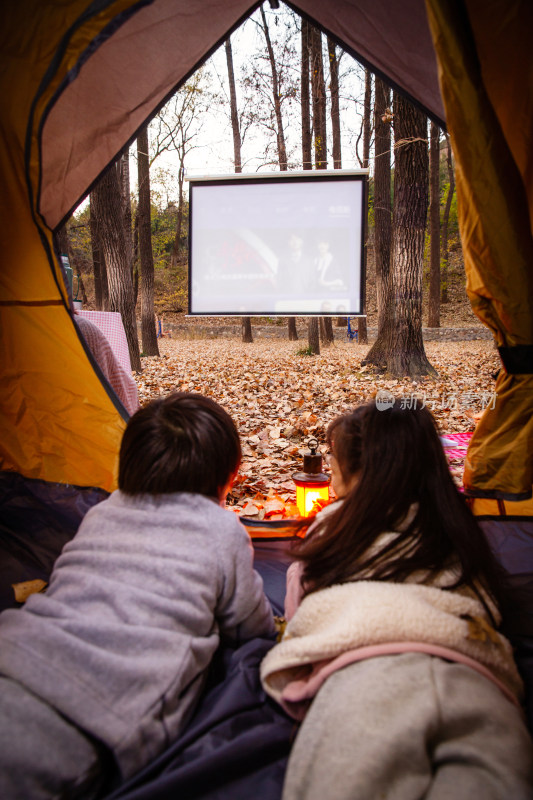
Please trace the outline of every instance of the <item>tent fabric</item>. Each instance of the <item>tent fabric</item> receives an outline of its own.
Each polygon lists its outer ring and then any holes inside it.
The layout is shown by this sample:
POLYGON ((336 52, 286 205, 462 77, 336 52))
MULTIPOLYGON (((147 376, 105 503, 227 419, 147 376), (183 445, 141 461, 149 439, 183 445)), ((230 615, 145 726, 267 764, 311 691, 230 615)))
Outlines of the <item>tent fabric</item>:
MULTIPOLYGON (((0 86, 3 102, 0 124, 1 215, 0 250, 3 266, 0 276, 1 335, 3 355, 0 372, 3 389, 0 408, 3 435, 0 445, 0 468, 33 478, 113 490, 116 486, 116 456, 127 415, 103 381, 75 331, 62 267, 53 250, 52 230, 76 204, 146 119, 258 3, 247 0, 107 0, 24 1, 2 5, 0 31, 1 53, 0 86)), ((397 13, 394 4, 381 4, 372 23, 368 3, 317 4, 312 0, 302 0, 294 7, 314 15, 354 52, 362 52, 372 64, 373 53, 365 51, 366 38, 372 41, 377 67, 433 114, 442 114, 435 61, 421 0, 409 0, 412 17, 397 13), (409 44, 398 66, 401 41, 409 44), (387 14, 392 18, 387 34, 387 14)))
MULTIPOLYGON (((493 332, 496 345, 509 354, 516 348, 531 348, 533 344, 533 191, 532 186, 533 70, 528 33, 533 27, 533 5, 527 0, 426 0, 429 20, 439 64, 439 77, 455 159, 459 219, 467 279, 467 290, 474 312, 493 332)), ((528 362, 522 358, 522 374, 503 368, 496 383, 497 400, 494 409, 487 409, 472 438, 465 466, 465 490, 472 495, 521 500, 531 496, 533 476, 533 347, 528 362)))
MULTIPOLYGON (((239 21, 256 9, 259 3, 248 0, 186 0, 154 0, 150 2, 109 4, 107 26, 101 13, 76 30, 75 48, 79 48, 78 58, 71 57, 55 83, 65 87, 59 96, 51 95, 43 114, 42 157, 43 178, 39 209, 51 228, 56 227, 107 165, 179 84, 183 82, 239 21)), ((290 5, 297 11, 313 18, 352 52, 401 89, 444 125, 444 113, 438 85, 436 61, 424 8, 424 0, 404 0, 403 4, 377 3, 373 0, 327 3, 317 0, 297 0, 290 5)), ((75 21, 80 5, 73 2, 72 17, 75 21)))
POLYGON ((13 585, 38 580, 48 583, 54 562, 64 546, 75 534, 86 512, 94 505, 109 496, 104 490, 81 488, 61 483, 52 484, 46 481, 24 478, 14 472, 1 472, 0 477, 0 506, 2 510, 0 517, 0 610, 19 607, 13 585))
MULTIPOLYGON (((77 0, 23 1, 2 5, 0 23, 2 115, 0 122, 1 215, 0 250, 3 266, 0 276, 2 364, 0 468, 38 479, 113 490, 116 486, 116 455, 127 415, 104 383, 74 329, 65 280, 53 247, 52 229, 65 217, 146 120, 258 3, 245 0, 77 0)), ((531 68, 526 31, 531 30, 532 5, 523 0, 427 0, 408 0, 404 3, 368 0, 295 0, 292 8, 316 20, 336 39, 439 120, 445 115, 457 160, 457 186, 469 292, 475 312, 493 330, 497 346, 511 350, 533 346, 531 198, 531 146, 532 115, 531 68)), ((499 396, 495 410, 488 409, 473 437, 465 472, 468 493, 521 499, 531 494, 533 427, 531 376, 503 372, 497 386, 499 396)))

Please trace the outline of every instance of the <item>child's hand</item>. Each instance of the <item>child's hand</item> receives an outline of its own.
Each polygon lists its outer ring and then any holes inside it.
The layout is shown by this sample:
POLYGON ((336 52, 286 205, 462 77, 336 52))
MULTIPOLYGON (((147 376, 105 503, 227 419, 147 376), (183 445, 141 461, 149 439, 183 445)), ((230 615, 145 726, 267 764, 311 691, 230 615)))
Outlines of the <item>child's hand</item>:
POLYGON ((279 616, 274 616, 274 622, 276 630, 277 636, 276 638, 278 643, 281 641, 287 624, 287 620, 283 617, 279 616))

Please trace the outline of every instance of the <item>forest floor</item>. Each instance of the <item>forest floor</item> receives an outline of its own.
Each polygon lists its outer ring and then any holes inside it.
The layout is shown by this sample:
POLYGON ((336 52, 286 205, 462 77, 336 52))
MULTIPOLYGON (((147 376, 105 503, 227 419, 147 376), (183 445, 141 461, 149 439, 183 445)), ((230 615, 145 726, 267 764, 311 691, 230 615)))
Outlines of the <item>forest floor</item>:
MULTIPOLYGON (((320 356, 302 355, 302 343, 276 339, 245 344, 235 337, 227 339, 185 338, 164 338, 160 340, 160 357, 142 357, 143 373, 136 376, 141 404, 154 397, 177 391, 194 391, 213 397, 231 414, 238 427, 243 447, 243 462, 228 503, 247 515, 283 514, 294 500, 293 473, 300 470, 309 437, 316 437, 324 453, 326 428, 333 418, 364 402, 372 401, 380 390, 389 390, 403 403, 424 403, 433 411, 443 435, 472 432, 480 413, 494 401, 494 374, 498 368, 498 354, 490 340, 426 342, 426 354, 438 373, 438 378, 390 380, 373 375, 369 369, 360 365, 370 346, 340 341, 322 349, 320 356)), ((464 465, 464 454, 455 452, 450 464, 454 479, 460 486, 464 465)))

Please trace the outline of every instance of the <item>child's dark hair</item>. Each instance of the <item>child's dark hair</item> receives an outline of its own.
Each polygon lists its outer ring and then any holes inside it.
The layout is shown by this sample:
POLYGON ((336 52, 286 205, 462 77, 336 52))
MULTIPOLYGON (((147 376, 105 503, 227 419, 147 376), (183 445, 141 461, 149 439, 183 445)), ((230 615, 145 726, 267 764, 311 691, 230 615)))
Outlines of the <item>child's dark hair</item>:
POLYGON ((216 498, 238 468, 241 460, 241 448, 239 436, 234 422, 227 412, 212 399, 196 393, 176 393, 166 397, 153 400, 138 412, 129 420, 121 442, 119 465, 119 489, 127 494, 165 494, 177 492, 190 492, 216 498))
POLYGON ((304 562, 303 583, 305 594, 351 580, 362 574, 368 579, 401 582, 419 570, 429 578, 450 567, 457 577, 447 588, 470 587, 486 605, 480 586, 503 611, 508 599, 508 590, 503 571, 493 555, 482 531, 452 479, 433 416, 426 408, 404 408, 397 399, 393 407, 380 411, 373 402, 333 421, 326 435, 345 478, 359 472, 359 479, 337 510, 331 513, 310 537, 297 546, 295 556, 304 562), (398 535, 381 549, 371 548, 378 536, 387 531, 398 531, 398 535))

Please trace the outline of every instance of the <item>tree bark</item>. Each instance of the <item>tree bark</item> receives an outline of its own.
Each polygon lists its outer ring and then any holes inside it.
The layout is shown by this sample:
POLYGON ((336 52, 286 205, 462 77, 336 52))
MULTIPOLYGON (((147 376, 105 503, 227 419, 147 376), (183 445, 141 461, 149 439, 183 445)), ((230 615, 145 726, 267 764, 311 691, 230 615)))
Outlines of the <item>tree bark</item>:
POLYGON ((242 331, 242 343, 253 343, 253 338, 251 322, 251 317, 241 317, 242 331))
POLYGON ((184 154, 180 152, 180 167, 178 173, 178 205, 176 227, 176 231, 171 254, 170 264, 171 268, 175 268, 178 263, 181 246, 182 232, 184 204, 183 195, 184 171, 184 154))
MULTIPOLYGON (((230 97, 230 111, 233 137, 234 155, 235 173, 242 173, 241 143, 239 122, 237 106, 235 82, 233 64, 232 51, 230 37, 225 41, 225 47, 230 97)), ((241 317, 242 329, 242 340, 245 344, 253 342, 253 335, 250 317, 241 317)))
POLYGON ((296 317, 288 317, 288 337, 290 341, 298 341, 298 336, 296 324, 296 317))
POLYGON ((322 49, 322 35, 320 29, 315 26, 310 26, 311 79, 311 86, 313 118, 315 169, 327 169, 326 97, 324 77, 322 49))
POLYGON ((451 146, 449 136, 446 132, 445 136, 447 144, 447 165, 449 182, 449 186, 443 215, 442 230, 441 258, 442 262, 441 273, 441 302, 446 304, 449 300, 448 293, 448 264, 449 260, 448 239, 448 228, 451 205, 455 188, 455 182, 451 146))
POLYGON ((137 141, 138 167, 138 211, 139 245, 141 272, 141 323, 142 345, 144 354, 148 356, 159 356, 155 318, 154 299, 154 270, 151 229, 150 184, 149 167, 148 144, 148 128, 146 124, 138 134, 137 141))
POLYGON ((109 311, 109 293, 106 267, 103 253, 99 242, 96 218, 94 211, 94 201, 91 194, 90 201, 90 217, 89 222, 90 226, 91 244, 93 264, 95 295, 95 304, 96 310, 109 311))
POLYGON ((130 187, 129 150, 126 146, 117 163, 121 193, 123 213, 124 227, 125 251, 127 262, 129 264, 133 279, 133 252, 132 223, 130 187))
MULTIPOLYGON (((363 127, 363 168, 369 168, 370 152, 371 126, 371 111, 372 89, 372 75, 368 69, 365 69, 365 87, 364 104, 363 127)), ((358 318, 358 344, 368 344, 368 338, 367 319, 365 315, 358 318)), ((367 259, 368 237, 364 248, 364 274, 366 277, 366 265, 367 259)))
POLYGON ((94 204, 98 235, 106 262, 110 304, 110 311, 118 311, 121 315, 126 335, 132 369, 138 372, 142 372, 135 314, 131 273, 125 255, 124 229, 121 197, 116 166, 114 163, 104 174, 93 190, 91 199, 94 204))
MULTIPOLYGON (((313 122, 315 169, 327 169, 327 141, 326 118, 326 91, 324 77, 322 45, 322 35, 320 29, 315 26, 310 26, 311 91, 313 122)), ((323 333, 322 340, 324 345, 330 345, 329 332, 326 327, 326 318, 321 318, 317 326, 323 333)), ((314 352, 310 339, 309 343, 310 349, 314 352)))
POLYGON ((272 45, 266 18, 262 5, 260 9, 263 25, 263 30, 266 42, 272 77, 273 100, 277 132, 277 145, 279 166, 281 171, 287 171, 287 158, 285 138, 281 109, 278 74, 272 45))
POLYGON ((301 113, 302 135, 302 165, 304 170, 308 170, 312 169, 312 145, 310 115, 310 87, 309 83, 310 71, 310 24, 303 18, 301 21, 301 113))
POLYGON ((374 122, 375 145, 374 150, 374 249, 376 280, 376 290, 378 314, 378 331, 376 340, 365 358, 365 362, 382 367, 385 357, 385 346, 393 321, 393 301, 391 263, 391 234, 392 230, 390 154, 391 144, 391 125, 385 113, 391 104, 390 89, 380 78, 375 77, 374 122))
POLYGON ((319 326, 320 332, 320 337, 322 342, 325 346, 329 346, 334 343, 334 337, 332 321, 332 317, 321 317, 319 326))
POLYGON ((332 136, 333 164, 334 169, 339 169, 342 167, 341 156, 341 137, 340 118, 339 95, 339 65, 337 56, 335 43, 328 36, 328 50, 330 69, 330 87, 331 109, 332 136))
POLYGON ((393 226, 393 276, 395 296, 394 320, 385 355, 388 374, 394 377, 415 377, 437 374, 425 355, 422 334, 422 284, 425 231, 428 205, 428 183, 429 173, 427 135, 427 118, 399 94, 395 94, 394 101, 395 165, 393 226))
POLYGON ((234 168, 236 173, 242 173, 240 129, 238 115, 234 72, 233 63, 232 50, 230 38, 225 41, 225 48, 228 76, 230 96, 230 113, 233 138, 234 160, 234 168))
POLYGON ((139 262, 139 220, 138 209, 134 219, 133 242, 133 281, 134 301, 134 305, 137 305, 138 294, 139 272, 138 266, 139 262))
POLYGON ((314 355, 320 355, 319 327, 319 317, 310 317, 308 324, 308 340, 309 352, 314 355))
MULTIPOLYGON (((328 36, 328 51, 330 67, 330 86, 331 108, 332 137, 333 151, 333 159, 334 169, 342 169, 341 131, 340 126, 339 87, 338 73, 339 61, 337 57, 335 44, 328 36)), ((338 317, 336 321, 336 327, 342 327, 346 326, 346 318, 342 317, 338 317)))
POLYGON ((440 134, 438 126, 431 121, 430 130, 430 200, 429 211, 430 245, 429 287, 428 308, 428 327, 435 328, 440 327, 440 206, 439 175, 440 161, 439 142, 440 134))

